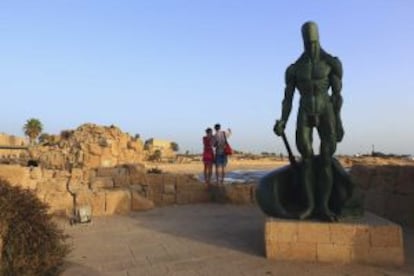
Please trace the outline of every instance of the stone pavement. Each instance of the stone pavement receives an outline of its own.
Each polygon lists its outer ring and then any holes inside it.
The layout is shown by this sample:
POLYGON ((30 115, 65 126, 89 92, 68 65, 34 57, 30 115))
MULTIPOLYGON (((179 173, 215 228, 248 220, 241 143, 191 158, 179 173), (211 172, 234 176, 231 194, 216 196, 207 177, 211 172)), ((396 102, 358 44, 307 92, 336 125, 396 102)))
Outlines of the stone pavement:
POLYGON ((73 250, 68 258, 62 276, 75 275, 118 275, 122 276, 143 275, 247 275, 359 275, 414 275, 414 229, 404 229, 406 256, 406 264, 401 268, 354 265, 271 261, 264 258, 264 247, 263 234, 264 216, 255 205, 195 204, 163 207, 144 212, 131 213, 126 216, 95 217, 91 224, 70 226, 66 223, 62 224, 66 232, 72 236, 73 250))

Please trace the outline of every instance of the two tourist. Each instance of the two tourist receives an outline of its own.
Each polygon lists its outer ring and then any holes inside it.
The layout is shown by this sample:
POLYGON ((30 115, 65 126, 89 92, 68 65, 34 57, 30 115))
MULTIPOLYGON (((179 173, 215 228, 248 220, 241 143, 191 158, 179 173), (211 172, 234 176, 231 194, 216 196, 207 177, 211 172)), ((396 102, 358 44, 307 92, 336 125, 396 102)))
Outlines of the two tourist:
POLYGON ((215 133, 213 136, 211 128, 206 128, 206 136, 203 137, 203 145, 204 149, 203 152, 204 174, 206 184, 208 189, 211 184, 212 170, 213 162, 215 165, 216 184, 222 185, 224 181, 225 172, 225 168, 228 162, 228 152, 226 152, 227 138, 229 138, 231 134, 231 130, 223 131, 221 129, 221 125, 216 123, 214 127, 215 133))

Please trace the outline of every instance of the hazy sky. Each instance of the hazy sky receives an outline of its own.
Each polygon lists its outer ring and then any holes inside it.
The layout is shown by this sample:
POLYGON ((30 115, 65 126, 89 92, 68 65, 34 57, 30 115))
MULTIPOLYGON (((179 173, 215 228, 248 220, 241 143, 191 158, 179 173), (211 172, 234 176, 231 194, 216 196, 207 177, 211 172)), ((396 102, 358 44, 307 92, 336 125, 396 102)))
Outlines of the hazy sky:
MULTIPOLYGON (((412 122, 414 99, 414 1, 407 0, 335 1, 188 0, 150 0, 146 1, 102 0, 4 1, 0 2, 0 89, 2 98, 0 132, 23 136, 22 127, 28 118, 35 117, 43 122, 45 132, 56 134, 65 129, 73 129, 86 122, 102 125, 115 125, 132 135, 139 133, 144 140, 153 137, 175 141, 179 144, 181 151, 200 152, 205 128, 220 122, 224 128, 230 127, 234 133, 230 141, 235 149, 253 152, 285 152, 281 139, 272 133, 274 121, 280 117, 284 86, 284 73, 287 66, 296 60, 303 50, 300 28, 305 21, 312 20, 318 22, 322 47, 328 52, 340 58, 344 67, 343 92, 344 102, 342 115, 346 134, 337 151, 341 154, 368 153, 375 144, 375 150, 387 153, 413 153, 414 127, 412 122)), ((288 137, 293 147, 298 96, 296 92, 293 110, 287 128, 288 137)))

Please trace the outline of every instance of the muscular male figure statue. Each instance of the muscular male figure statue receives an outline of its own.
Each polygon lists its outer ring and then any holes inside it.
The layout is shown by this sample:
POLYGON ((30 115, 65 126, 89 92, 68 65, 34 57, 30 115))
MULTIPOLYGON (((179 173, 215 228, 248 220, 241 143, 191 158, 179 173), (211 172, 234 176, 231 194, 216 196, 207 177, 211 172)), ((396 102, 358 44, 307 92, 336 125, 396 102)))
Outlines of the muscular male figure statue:
POLYGON ((342 65, 338 58, 332 56, 324 51, 320 45, 317 25, 313 22, 306 22, 302 27, 302 34, 305 51, 296 62, 287 68, 285 77, 286 85, 284 97, 282 104, 282 112, 281 119, 277 121, 274 127, 275 134, 280 136, 283 132, 291 110, 293 97, 295 89, 299 91, 300 101, 297 120, 296 139, 296 145, 302 157, 301 181, 307 202, 306 207, 298 217, 303 220, 314 214, 329 221, 336 220, 335 214, 329 208, 329 201, 333 184, 332 160, 336 147, 336 143, 342 140, 344 133, 340 116, 340 111, 342 103, 342 98, 340 94, 342 86, 342 65), (319 163, 315 164, 312 142, 312 132, 316 127, 321 141, 319 163), (331 93, 328 92, 331 87, 331 93))

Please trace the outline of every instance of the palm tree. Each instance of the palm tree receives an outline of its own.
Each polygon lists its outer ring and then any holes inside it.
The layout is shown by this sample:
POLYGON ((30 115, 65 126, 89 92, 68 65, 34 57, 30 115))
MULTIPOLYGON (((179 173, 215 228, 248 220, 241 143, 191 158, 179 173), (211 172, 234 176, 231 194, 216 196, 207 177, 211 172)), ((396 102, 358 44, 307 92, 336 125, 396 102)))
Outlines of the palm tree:
POLYGON ((23 128, 25 135, 29 137, 30 143, 31 144, 32 144, 36 141, 35 140, 43 130, 43 126, 39 119, 34 118, 30 118, 32 119, 27 120, 26 123, 23 128))

